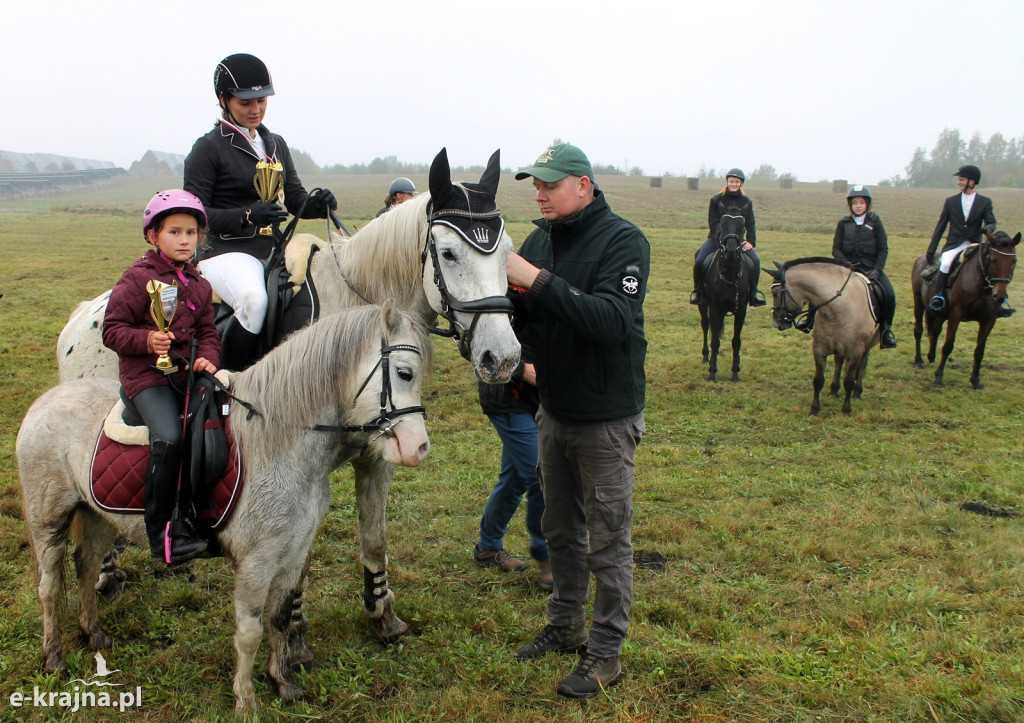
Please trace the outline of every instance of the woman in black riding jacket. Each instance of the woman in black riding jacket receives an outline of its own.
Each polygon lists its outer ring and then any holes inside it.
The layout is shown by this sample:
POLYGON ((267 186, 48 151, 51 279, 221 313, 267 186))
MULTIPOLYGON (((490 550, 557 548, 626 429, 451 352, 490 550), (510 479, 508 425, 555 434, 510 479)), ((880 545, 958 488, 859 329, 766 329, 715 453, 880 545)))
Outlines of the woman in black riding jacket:
POLYGON ((262 123, 269 96, 275 94, 269 70, 262 61, 250 54, 234 54, 223 59, 215 69, 214 86, 222 114, 212 130, 197 140, 184 163, 184 189, 196 195, 204 205, 209 218, 208 248, 199 253, 198 267, 219 297, 234 310, 234 317, 223 332, 222 366, 238 370, 250 362, 264 321, 268 304, 263 265, 281 236, 277 226, 291 214, 302 213, 302 218, 326 218, 338 203, 327 188, 311 196, 307 194, 296 171, 289 149, 282 136, 270 132, 262 123), (283 190, 273 202, 262 201, 253 184, 258 161, 279 162, 283 167, 283 190), (260 233, 260 228, 271 228, 271 234, 260 233))
POLYGON ((869 210, 872 200, 871 192, 865 185, 854 185, 848 192, 847 201, 851 214, 844 217, 838 222, 834 238, 832 252, 834 259, 866 275, 884 294, 881 323, 880 346, 884 349, 896 348, 897 344, 892 329, 896 303, 894 290, 884 270, 888 254, 887 236, 878 213, 869 210))
POLYGON ((767 303, 757 288, 760 265, 759 257, 753 249, 756 244, 756 228, 752 200, 742 191, 742 186, 745 181, 745 175, 741 169, 733 168, 726 173, 726 185, 721 192, 713 196, 709 205, 708 218, 709 236, 696 253, 693 272, 694 278, 694 290, 691 294, 690 304, 698 304, 703 290, 704 276, 703 264, 707 256, 713 252, 718 241, 718 228, 723 215, 737 212, 745 218, 745 238, 742 249, 754 264, 749 281, 750 292, 748 302, 752 306, 762 306, 767 303))

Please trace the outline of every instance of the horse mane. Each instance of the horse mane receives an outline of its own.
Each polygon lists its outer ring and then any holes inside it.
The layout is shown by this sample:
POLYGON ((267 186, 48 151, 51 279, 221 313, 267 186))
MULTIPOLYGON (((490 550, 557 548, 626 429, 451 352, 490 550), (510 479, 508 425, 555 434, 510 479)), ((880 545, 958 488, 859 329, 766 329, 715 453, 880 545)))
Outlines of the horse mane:
POLYGON ((831 257, 806 257, 802 258, 794 259, 784 263, 783 268, 784 271, 789 269, 794 266, 810 263, 821 263, 839 266, 845 268, 849 268, 848 266, 831 257))
POLYGON ((418 261, 427 230, 426 207, 430 200, 429 194, 424 193, 392 208, 357 231, 350 239, 332 242, 330 251, 344 268, 347 278, 360 293, 375 303, 394 302, 399 306, 410 308, 420 286, 421 265, 418 261), (408 238, 420 239, 423 243, 409 244, 408 238), (413 255, 415 259, 396 260, 403 256, 413 255))
MULTIPOLYGON (((432 349, 425 326, 409 314, 391 306, 364 305, 345 309, 293 334, 253 366, 239 374, 233 390, 234 396, 255 406, 260 415, 248 415, 236 406, 237 413, 232 417, 232 425, 239 438, 259 448, 280 448, 284 437, 292 437, 323 421, 328 411, 340 410, 350 404, 362 379, 356 378, 360 361, 370 349, 378 349, 382 335, 393 338, 407 326, 424 358, 426 369, 432 365, 432 349)), ((349 420, 361 423, 367 420, 349 420)))

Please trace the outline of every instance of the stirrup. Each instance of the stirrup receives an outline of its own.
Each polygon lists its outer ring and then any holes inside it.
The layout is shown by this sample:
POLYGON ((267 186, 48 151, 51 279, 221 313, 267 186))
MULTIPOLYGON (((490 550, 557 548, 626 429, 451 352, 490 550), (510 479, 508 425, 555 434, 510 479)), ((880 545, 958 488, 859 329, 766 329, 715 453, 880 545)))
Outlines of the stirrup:
POLYGON ((933 296, 930 302, 929 309, 935 312, 940 312, 944 309, 946 304, 944 295, 938 295, 933 296))
POLYGON ((997 317, 1000 318, 1007 318, 1011 316, 1015 313, 1016 309, 1010 306, 1008 302, 1004 301, 996 307, 997 317))
POLYGON ((750 306, 754 307, 765 306, 767 302, 762 292, 755 290, 750 296, 748 302, 750 306))

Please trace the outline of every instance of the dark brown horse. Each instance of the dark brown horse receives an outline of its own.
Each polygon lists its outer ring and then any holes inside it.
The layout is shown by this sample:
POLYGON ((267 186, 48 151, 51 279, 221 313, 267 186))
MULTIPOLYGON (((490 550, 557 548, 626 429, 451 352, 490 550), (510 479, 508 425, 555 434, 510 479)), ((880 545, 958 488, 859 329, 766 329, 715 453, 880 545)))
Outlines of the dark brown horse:
POLYGON ((717 248, 712 255, 706 274, 699 306, 703 336, 703 362, 709 364, 708 381, 715 381, 718 367, 717 363, 726 315, 734 315, 732 345, 732 381, 739 381, 741 336, 749 301, 749 284, 750 272, 742 249, 745 219, 737 209, 729 209, 727 214, 723 215, 717 231, 717 248), (709 329, 711 333, 710 356, 708 340, 709 329))
POLYGON ((912 268, 912 286, 914 298, 915 367, 924 368, 921 354, 922 318, 926 318, 929 338, 928 362, 935 362, 937 341, 944 323, 948 323, 940 361, 931 388, 942 388, 944 370, 948 358, 953 349, 959 324, 964 321, 977 321, 979 325, 971 382, 974 389, 981 389, 980 370, 987 339, 995 323, 998 307, 1007 297, 1007 287, 1012 278, 1016 260, 1015 248, 1022 238, 1019 232, 1012 238, 1001 230, 993 234, 985 233, 986 238, 964 262, 949 292, 949 303, 944 311, 936 313, 929 309, 929 301, 934 294, 931 281, 922 279, 922 272, 928 265, 925 254, 917 258, 912 268))

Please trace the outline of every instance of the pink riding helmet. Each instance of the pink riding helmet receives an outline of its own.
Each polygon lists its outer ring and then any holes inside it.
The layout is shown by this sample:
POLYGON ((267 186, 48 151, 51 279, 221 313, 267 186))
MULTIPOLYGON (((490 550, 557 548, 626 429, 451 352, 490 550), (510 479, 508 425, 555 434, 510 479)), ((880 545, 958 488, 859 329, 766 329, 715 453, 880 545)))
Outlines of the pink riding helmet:
POLYGON ((189 192, 179 189, 171 189, 157 193, 152 197, 145 209, 143 217, 143 231, 144 237, 150 227, 162 216, 174 211, 191 214, 196 217, 202 229, 206 228, 208 224, 205 208, 199 198, 189 192))

